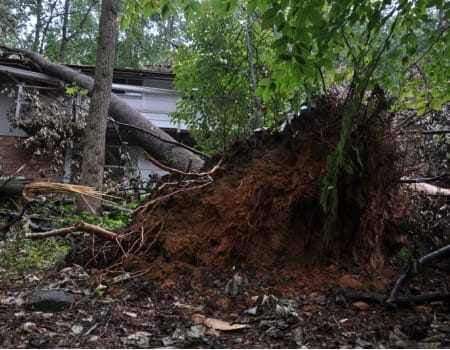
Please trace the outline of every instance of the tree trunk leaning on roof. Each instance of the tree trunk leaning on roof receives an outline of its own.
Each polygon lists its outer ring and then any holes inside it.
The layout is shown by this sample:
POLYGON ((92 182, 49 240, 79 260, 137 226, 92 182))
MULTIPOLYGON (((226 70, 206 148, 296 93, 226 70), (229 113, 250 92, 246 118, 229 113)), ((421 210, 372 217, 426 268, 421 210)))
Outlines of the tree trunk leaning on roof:
MULTIPOLYGON (((133 126, 135 128, 129 128, 122 138, 126 141, 133 141, 133 143, 137 143, 155 158, 173 168, 186 171, 189 166, 190 171, 198 171, 204 163, 203 159, 195 153, 178 145, 175 139, 162 130, 157 127, 140 113, 129 105, 112 92, 109 108, 109 114, 117 122, 133 126)), ((15 52, 24 55, 33 61, 42 71, 51 76, 62 80, 68 83, 75 83, 80 87, 88 90, 90 97, 93 91, 94 81, 92 78, 81 73, 69 67, 59 64, 50 61, 41 55, 36 53, 31 50, 23 48, 13 48, 5 46, 0 46, 4 51, 15 52)))

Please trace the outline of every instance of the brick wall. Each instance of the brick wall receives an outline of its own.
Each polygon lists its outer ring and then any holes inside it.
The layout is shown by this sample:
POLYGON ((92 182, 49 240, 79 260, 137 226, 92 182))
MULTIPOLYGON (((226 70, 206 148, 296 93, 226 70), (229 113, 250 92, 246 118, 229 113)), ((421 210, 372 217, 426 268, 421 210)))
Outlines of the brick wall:
POLYGON ((20 137, 0 136, 0 168, 3 172, 3 176, 11 176, 24 164, 26 165, 18 175, 23 176, 28 179, 59 181, 61 177, 57 174, 52 174, 50 167, 50 158, 39 158, 32 161, 32 154, 34 152, 30 149, 25 149, 19 146, 21 138, 20 137))

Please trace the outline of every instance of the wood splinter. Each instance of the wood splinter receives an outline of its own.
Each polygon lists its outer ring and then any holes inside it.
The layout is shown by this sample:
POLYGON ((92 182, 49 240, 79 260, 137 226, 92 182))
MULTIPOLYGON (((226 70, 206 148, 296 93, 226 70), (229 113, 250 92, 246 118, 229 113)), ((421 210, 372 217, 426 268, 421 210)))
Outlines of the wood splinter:
POLYGON ((70 233, 77 231, 81 231, 99 236, 108 240, 116 241, 120 241, 122 236, 120 236, 116 233, 105 229, 98 226, 81 221, 76 224, 72 226, 67 227, 48 231, 44 232, 29 232, 25 234, 25 237, 31 239, 41 239, 49 237, 60 236, 64 236, 70 233))

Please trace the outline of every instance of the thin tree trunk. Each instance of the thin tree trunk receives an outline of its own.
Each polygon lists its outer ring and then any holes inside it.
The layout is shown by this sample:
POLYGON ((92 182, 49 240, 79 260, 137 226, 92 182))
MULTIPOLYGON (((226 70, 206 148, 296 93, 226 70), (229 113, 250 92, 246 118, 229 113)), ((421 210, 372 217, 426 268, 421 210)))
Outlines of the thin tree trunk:
POLYGON ((32 47, 34 51, 38 52, 40 45, 40 37, 43 25, 42 20, 42 15, 43 11, 42 0, 36 0, 35 14, 36 18, 36 23, 34 31, 34 37, 32 47))
POLYGON ((60 48, 59 53, 59 60, 61 63, 65 63, 66 59, 67 43, 68 39, 67 37, 69 13, 70 6, 70 2, 69 0, 65 0, 64 6, 64 10, 62 28, 62 32, 60 48))
MULTIPOLYGON (((247 55, 249 67, 249 75, 250 81, 252 88, 253 93, 255 93, 257 88, 257 83, 254 64, 253 59, 253 49, 251 36, 250 29, 250 15, 247 14, 247 17, 245 23, 245 33, 246 41, 247 55)), ((256 113, 255 123, 255 127, 258 128, 262 126, 262 109, 261 102, 260 98, 256 96, 254 98, 256 113)))
MULTIPOLYGON (((118 28, 119 0, 103 0, 100 20, 94 85, 87 117, 87 126, 83 138, 84 148, 83 152, 82 171, 80 184, 90 186, 102 192, 103 182, 105 151, 105 141, 108 111, 111 98, 111 90, 114 66, 117 37, 118 28)), ((89 201, 90 208, 97 212, 101 207, 101 201, 94 199, 89 201)), ((86 201, 78 201, 78 209, 88 209, 86 201)))

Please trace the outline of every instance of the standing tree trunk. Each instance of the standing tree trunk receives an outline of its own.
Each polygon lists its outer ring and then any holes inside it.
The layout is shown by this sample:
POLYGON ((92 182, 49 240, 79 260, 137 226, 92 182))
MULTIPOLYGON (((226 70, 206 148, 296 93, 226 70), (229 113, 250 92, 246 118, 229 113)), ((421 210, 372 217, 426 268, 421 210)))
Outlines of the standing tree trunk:
POLYGON ((42 20, 43 11, 43 7, 42 0, 37 0, 35 8, 34 13, 36 17, 36 23, 34 27, 34 37, 32 45, 33 50, 37 52, 42 53, 38 51, 40 47, 39 42, 40 44, 40 37, 43 25, 42 20))
MULTIPOLYGON (((257 89, 257 83, 254 64, 252 40, 250 30, 251 23, 251 19, 250 14, 247 13, 245 24, 245 32, 246 42, 247 56, 249 67, 249 75, 250 81, 252 88, 253 93, 255 94, 257 89)), ((262 126, 262 109, 260 97, 256 96, 254 98, 256 113, 255 123, 254 127, 258 128, 262 126)))
MULTIPOLYGON (((83 139, 84 145, 82 167, 82 171, 80 183, 86 185, 93 187, 100 191, 102 190, 104 168, 106 131, 108 111, 111 98, 111 89, 117 38, 118 26, 119 0, 103 0, 102 5, 99 29, 99 37, 97 47, 97 53, 94 86, 91 98, 88 116, 86 121, 87 125, 83 139)), ((91 199, 89 204, 80 199, 78 209, 86 209, 90 207, 97 212, 100 207, 100 201, 91 199)))
POLYGON ((66 59, 67 43, 68 39, 67 36, 69 21, 69 16, 70 2, 69 0, 65 0, 62 26, 61 35, 61 40, 59 54, 59 60, 61 63, 65 63, 66 59))

